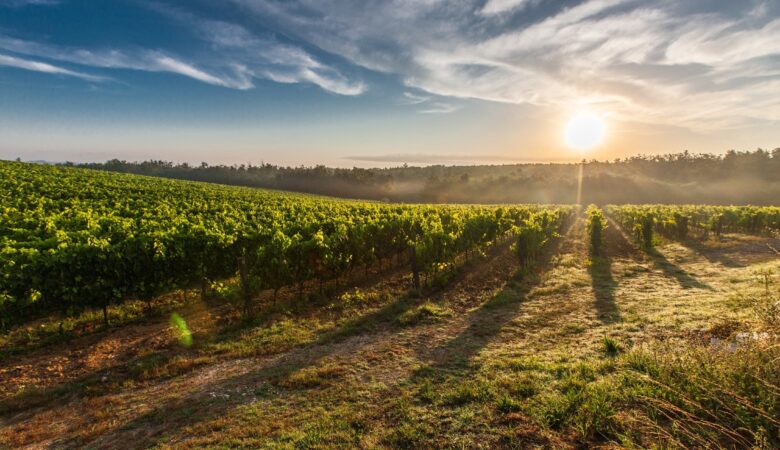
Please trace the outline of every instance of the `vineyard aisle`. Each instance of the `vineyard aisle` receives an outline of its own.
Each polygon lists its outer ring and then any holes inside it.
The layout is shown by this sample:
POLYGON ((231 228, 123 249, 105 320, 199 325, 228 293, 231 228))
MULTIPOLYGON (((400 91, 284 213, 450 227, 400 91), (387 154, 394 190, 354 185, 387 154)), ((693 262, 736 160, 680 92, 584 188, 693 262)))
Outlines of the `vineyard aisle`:
MULTIPOLYGON (((0 444, 10 448, 39 447, 166 447, 189 448, 204 446, 244 447, 373 446, 476 447, 543 446, 576 447, 583 439, 558 422, 555 409, 576 372, 578 382, 595 387, 614 375, 614 362, 603 351, 605 336, 624 349, 653 339, 708 339, 715 329, 746 317, 733 303, 734 292, 751 292, 757 269, 780 268, 780 262, 768 247, 780 248, 779 240, 728 234, 720 241, 687 247, 677 243, 662 244, 652 256, 638 251, 612 220, 605 231, 605 256, 590 263, 584 221, 579 218, 562 237, 551 243, 533 273, 520 276, 516 258, 505 245, 483 260, 473 261, 442 290, 421 299, 402 295, 409 276, 398 273, 362 290, 367 298, 337 313, 326 308, 301 314, 278 314, 258 328, 236 331, 230 340, 218 340, 201 350, 175 350, 174 340, 163 324, 130 326, 84 339, 81 349, 69 346, 85 365, 76 381, 60 386, 43 376, 30 381, 48 389, 46 396, 15 397, 5 393, 0 412, 0 444), (129 339, 142 339, 145 332, 166 351, 138 356, 131 362, 142 368, 122 371, 100 362, 90 369, 90 358, 99 359, 102 349, 125 345, 129 339)), ((16 376, 13 368, 42 372, 64 362, 54 348, 44 348, 34 355, 12 357, 2 363, 2 378, 16 376)), ((209 318, 193 323, 196 330, 214 326, 209 318)))

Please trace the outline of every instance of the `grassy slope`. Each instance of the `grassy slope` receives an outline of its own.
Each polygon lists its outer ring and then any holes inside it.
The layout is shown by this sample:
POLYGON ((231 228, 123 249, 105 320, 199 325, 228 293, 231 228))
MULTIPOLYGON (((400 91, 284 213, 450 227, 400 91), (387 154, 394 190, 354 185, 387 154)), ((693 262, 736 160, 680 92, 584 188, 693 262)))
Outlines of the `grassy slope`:
POLYGON ((608 228, 606 257, 589 265, 583 225, 579 222, 551 248, 537 273, 521 277, 509 252, 500 249, 484 261, 473 263, 441 290, 419 298, 407 297, 404 270, 364 281, 360 294, 348 294, 340 307, 325 300, 312 305, 297 303, 288 295, 277 308, 268 305, 255 327, 239 327, 229 320, 235 314, 226 307, 198 305, 183 312, 196 336, 193 348, 180 348, 166 320, 151 320, 19 353, 0 362, 3 390, 0 441, 13 448, 29 444, 74 447, 180 447, 410 447, 419 446, 482 447, 575 446, 585 443, 628 442, 647 444, 664 431, 649 427, 642 405, 626 401, 624 372, 641 361, 631 349, 654 341, 697 343, 750 326, 752 319, 744 299, 763 288, 755 282, 758 269, 780 269, 778 258, 765 245, 766 239, 736 236, 688 247, 671 242, 649 257, 635 251, 614 226, 608 228))

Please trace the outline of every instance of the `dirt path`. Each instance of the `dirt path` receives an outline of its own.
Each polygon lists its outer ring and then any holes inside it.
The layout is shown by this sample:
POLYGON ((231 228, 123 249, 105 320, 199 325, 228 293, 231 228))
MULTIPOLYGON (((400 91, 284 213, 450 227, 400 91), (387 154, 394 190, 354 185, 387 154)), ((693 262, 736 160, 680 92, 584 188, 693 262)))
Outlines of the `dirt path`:
MULTIPOLYGON (((353 354, 357 349, 366 347, 369 352, 380 345, 410 344, 409 337, 403 333, 389 340, 390 330, 378 330, 370 335, 360 334, 342 339, 336 337, 299 349, 272 357, 231 360, 197 370, 183 376, 142 387, 83 399, 75 395, 63 404, 24 411, 0 419, 0 423, 11 435, 10 444, 17 446, 79 445, 90 440, 89 436, 104 434, 115 425, 128 422, 174 406, 168 403, 180 404, 209 402, 214 399, 227 400, 236 389, 243 397, 247 397, 245 376, 263 373, 270 368, 295 367, 309 365, 343 354, 353 354), (66 435, 78 434, 74 441, 66 435), (34 441, 48 436, 48 440, 34 441)), ((65 343, 59 355, 56 348, 45 348, 11 362, 3 375, 11 382, 4 386, 9 391, 16 391, 24 382, 42 388, 77 379, 85 373, 99 373, 106 376, 106 369, 120 367, 139 353, 171 345, 174 340, 167 323, 160 322, 115 330, 65 343), (87 362, 97 358, 103 363, 98 367, 87 362), (112 349, 113 354, 99 353, 105 349, 112 349)), ((501 278, 508 278, 516 269, 516 264, 506 248, 490 260, 501 268, 495 271, 493 264, 482 264, 464 272, 446 292, 436 294, 435 298, 447 297, 462 303, 473 301, 480 296, 491 296, 501 278)), ((393 303, 366 317, 356 318, 350 325, 378 320, 391 323, 410 307, 423 301, 418 299, 399 306, 399 302, 393 303)), ((110 448, 134 442, 143 447, 144 438, 139 440, 139 430, 132 430, 112 436, 106 436, 93 444, 110 448)), ((144 426, 143 436, 152 437, 157 433, 171 428, 172 424, 164 423, 157 426, 144 426)), ((396 272, 390 279, 381 281, 384 290, 388 284, 397 284, 406 276, 396 272)))
MULTIPOLYGON (((505 248, 481 263, 472 265, 440 291, 424 299, 398 296, 316 333, 308 343, 271 355, 218 361, 176 376, 118 387, 110 393, 66 397, 56 403, 0 416, 0 441, 13 448, 144 448, 156 443, 179 448, 206 446, 288 447, 319 443, 320 447, 353 446, 425 446, 504 447, 509 446, 578 447, 571 436, 552 432, 522 413, 498 417, 492 404, 456 403, 461 397, 478 396, 480 383, 498 386, 515 382, 517 368, 601 358, 601 340, 608 334, 624 345, 710 326, 713 316, 725 314, 724 299, 752 269, 766 265, 780 267, 780 262, 754 238, 735 237, 714 249, 704 245, 697 249, 668 243, 650 256, 637 251, 613 222, 607 229, 605 257, 590 263, 583 221, 578 220, 563 237, 552 243, 535 272, 520 277, 515 257, 505 248), (728 265, 731 257, 744 265, 728 265)), ((535 369, 522 376, 548 376, 535 369)))

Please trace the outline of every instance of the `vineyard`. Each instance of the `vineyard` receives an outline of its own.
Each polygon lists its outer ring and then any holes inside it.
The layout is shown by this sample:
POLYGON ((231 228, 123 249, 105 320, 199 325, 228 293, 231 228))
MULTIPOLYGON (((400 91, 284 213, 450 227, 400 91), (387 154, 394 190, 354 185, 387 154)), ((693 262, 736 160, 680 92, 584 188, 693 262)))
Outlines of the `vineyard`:
POLYGON ((460 205, 398 204, 340 199, 45 165, 0 161, 0 448, 573 448, 776 448, 780 443, 780 297, 777 290, 780 267, 780 207, 681 205, 460 205))
POLYGON ((547 239, 559 230, 571 212, 571 208, 527 206, 405 206, 346 201, 132 176, 119 176, 85 170, 4 162, 0 166, 0 196, 3 205, 0 228, 0 306, 5 326, 14 318, 35 312, 55 310, 72 315, 87 307, 103 307, 129 299, 151 299, 166 292, 200 286, 203 296, 213 283, 238 277, 247 315, 251 315, 251 299, 261 291, 303 285, 308 282, 337 281, 357 271, 395 259, 405 260, 414 275, 413 286, 451 268, 457 257, 467 256, 500 238, 519 235, 518 255, 529 263, 547 239))

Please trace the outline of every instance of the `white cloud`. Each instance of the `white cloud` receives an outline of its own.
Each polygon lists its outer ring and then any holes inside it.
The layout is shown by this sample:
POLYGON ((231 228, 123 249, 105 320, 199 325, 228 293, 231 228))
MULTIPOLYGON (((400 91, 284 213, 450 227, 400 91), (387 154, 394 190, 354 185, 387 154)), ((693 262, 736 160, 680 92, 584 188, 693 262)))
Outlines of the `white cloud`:
POLYGON ((742 124, 757 120, 775 120, 780 114, 777 85, 780 79, 780 4, 762 1, 728 2, 674 2, 667 0, 587 0, 566 8, 559 3, 515 0, 477 0, 450 2, 395 0, 292 0, 283 2, 270 0, 233 0, 258 17, 269 18, 288 34, 369 69, 398 75, 406 85, 432 95, 540 105, 560 109, 587 103, 609 111, 612 117, 642 122, 680 125, 701 130, 742 124), (534 5, 534 14, 522 20, 530 5, 534 5), (510 13, 519 20, 507 20, 505 13, 510 13))
POLYGON ((10 67, 45 73, 69 76, 83 79, 89 81, 105 81, 104 77, 79 72, 42 62, 25 59, 7 55, 0 54, 0 65, 10 67))
MULTIPOLYGON (((236 89, 247 89, 252 87, 251 80, 247 73, 238 65, 234 65, 226 69, 224 74, 213 74, 199 68, 192 64, 160 51, 140 50, 129 52, 118 50, 96 50, 74 49, 66 47, 54 46, 11 38, 0 34, 0 48, 17 53, 60 62, 75 65, 108 69, 126 69, 150 72, 165 72, 179 74, 206 83, 236 89)), ((85 75, 79 78, 89 79, 85 75)))
POLYGON ((403 96, 404 98, 404 104, 409 105, 414 105, 422 103, 430 100, 431 96, 425 96, 408 92, 404 92, 403 96))
POLYGON ((516 12, 528 6, 534 0, 488 0, 480 11, 480 13, 484 15, 491 15, 503 13, 511 11, 516 12))
POLYGON ((69 64, 110 69, 126 69, 150 72, 162 72, 178 74, 204 83, 233 89, 246 90, 254 87, 253 78, 265 78, 284 83, 309 83, 335 94, 353 96, 365 92, 367 86, 359 80, 350 80, 335 68, 324 65, 301 48, 269 38, 260 38, 242 26, 222 21, 200 18, 186 11, 152 3, 150 8, 186 25, 215 50, 215 54, 206 60, 207 67, 161 50, 141 49, 89 49, 64 47, 17 39, 0 34, 0 48, 12 52, 69 64))
POLYGON ((459 107, 448 103, 438 102, 434 102, 429 105, 425 108, 417 111, 420 113, 427 114, 446 114, 451 113, 457 111, 459 107))
POLYGON ((191 65, 168 56, 160 54, 161 55, 154 55, 149 59, 154 63, 146 67, 152 68, 156 67, 163 71, 180 74, 206 83, 237 89, 248 89, 253 87, 245 68, 235 67, 237 78, 232 80, 218 77, 207 73, 191 65))
POLYGON ((572 6, 538 0, 307 0, 232 0, 246 19, 242 25, 197 16, 185 10, 153 3, 151 8, 190 29, 205 48, 194 57, 163 49, 77 49, 14 39, 0 34, 0 48, 19 57, 64 70, 71 65, 174 73, 206 83, 237 89, 249 89, 259 77, 283 83, 309 83, 338 95, 357 95, 366 91, 366 84, 350 74, 350 64, 398 77, 410 90, 403 97, 404 104, 424 104, 423 112, 446 112, 454 106, 440 97, 471 98, 510 103, 526 103, 560 109, 585 103, 610 111, 613 117, 703 129, 758 120, 775 120, 780 114, 777 85, 780 78, 780 3, 754 0, 742 2, 677 2, 669 0, 584 0, 572 6), (251 27, 252 22, 271 26, 274 32, 261 33, 251 27))
POLYGON ((366 85, 360 81, 350 81, 336 69, 323 64, 307 52, 299 47, 267 37, 259 37, 241 25, 227 22, 199 17, 187 11, 165 5, 152 3, 152 9, 189 27, 202 39, 219 51, 223 58, 240 62, 236 63, 246 68, 245 73, 250 81, 252 77, 264 77, 280 83, 310 83, 318 86, 324 90, 341 95, 359 95, 366 91, 366 85))

